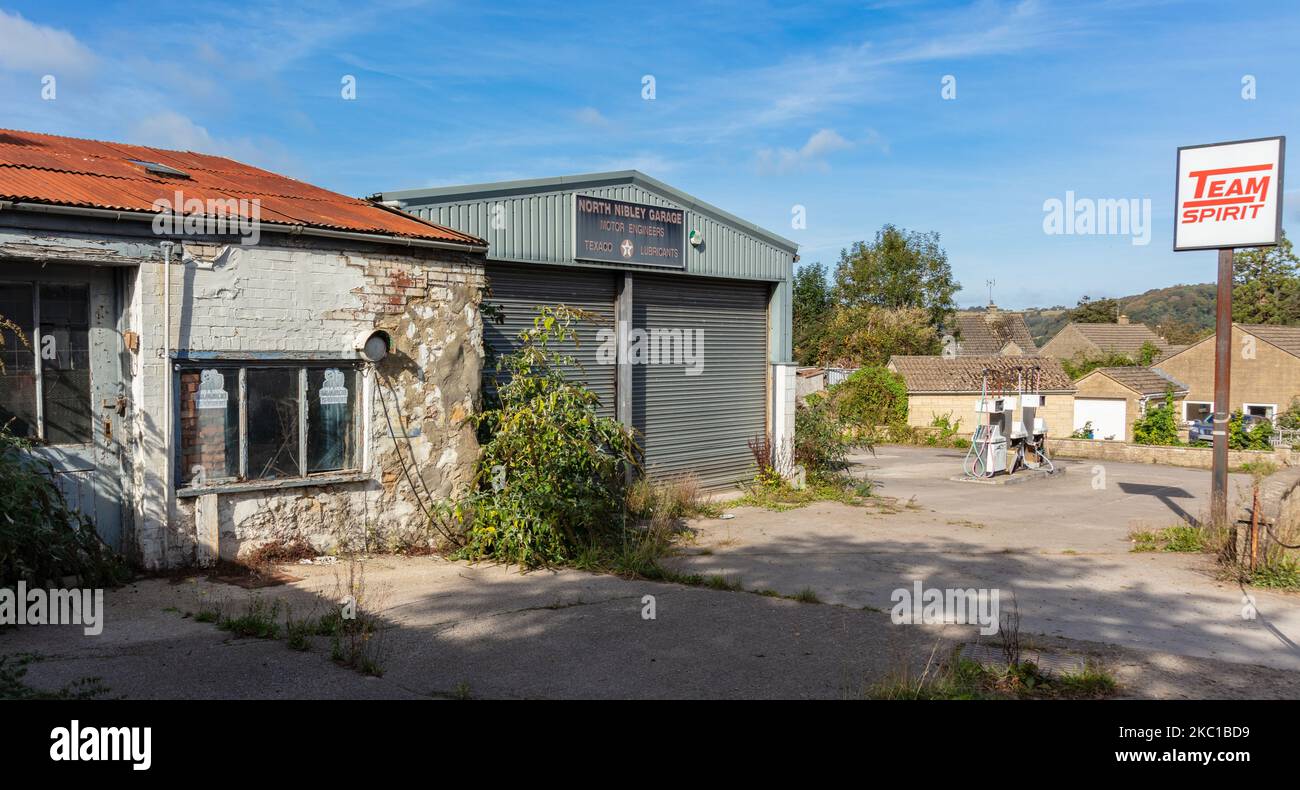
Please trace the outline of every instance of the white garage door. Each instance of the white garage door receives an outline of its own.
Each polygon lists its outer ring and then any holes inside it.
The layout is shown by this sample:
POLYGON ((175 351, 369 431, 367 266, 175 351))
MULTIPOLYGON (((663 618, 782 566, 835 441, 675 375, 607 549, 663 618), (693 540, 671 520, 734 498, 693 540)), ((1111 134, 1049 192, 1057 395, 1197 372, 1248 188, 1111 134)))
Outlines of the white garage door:
POLYGON ((1100 399, 1076 398, 1074 404, 1074 430, 1081 430, 1090 421, 1092 425, 1094 439, 1123 441, 1126 437, 1126 401, 1122 399, 1100 399))

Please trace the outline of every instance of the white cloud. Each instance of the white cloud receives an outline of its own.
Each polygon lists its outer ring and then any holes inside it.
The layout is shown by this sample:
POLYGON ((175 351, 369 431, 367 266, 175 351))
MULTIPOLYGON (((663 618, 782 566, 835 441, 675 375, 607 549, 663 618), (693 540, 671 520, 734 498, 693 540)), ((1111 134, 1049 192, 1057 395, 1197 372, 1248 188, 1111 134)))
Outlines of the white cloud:
POLYGON ((829 171, 829 164, 824 160, 828 155, 852 147, 853 144, 832 129, 821 129, 810 136, 803 146, 796 150, 788 148, 770 149, 761 149, 758 153, 759 172, 781 174, 815 169, 822 171, 829 171))
POLYGON ((128 138, 131 143, 145 146, 208 153, 214 153, 214 140, 206 129, 180 113, 165 110, 140 120, 128 131, 128 138))
POLYGON ((96 62, 93 53, 68 32, 28 21, 18 14, 10 14, 0 9, 0 69, 44 74, 49 73, 58 76, 62 72, 85 72, 96 62))
POLYGON ((575 118, 582 123, 594 126, 603 127, 607 127, 611 125, 611 121, 603 115, 600 111, 593 107, 583 107, 575 113, 575 118))

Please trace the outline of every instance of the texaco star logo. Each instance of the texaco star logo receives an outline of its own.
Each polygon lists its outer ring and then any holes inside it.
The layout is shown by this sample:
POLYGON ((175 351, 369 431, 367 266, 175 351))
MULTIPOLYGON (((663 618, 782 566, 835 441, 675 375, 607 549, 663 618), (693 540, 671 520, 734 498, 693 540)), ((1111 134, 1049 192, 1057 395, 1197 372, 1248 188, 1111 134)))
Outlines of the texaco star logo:
POLYGON ((625 239, 620 246, 621 253, 624 258, 631 258, 633 254, 633 245, 631 241, 625 239))

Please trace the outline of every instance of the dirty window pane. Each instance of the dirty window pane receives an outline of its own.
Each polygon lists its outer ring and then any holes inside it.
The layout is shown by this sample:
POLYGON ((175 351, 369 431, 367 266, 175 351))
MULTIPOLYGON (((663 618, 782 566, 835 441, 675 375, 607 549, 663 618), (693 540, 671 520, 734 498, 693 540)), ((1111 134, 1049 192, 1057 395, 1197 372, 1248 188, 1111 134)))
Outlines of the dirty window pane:
POLYGON ((355 440, 354 421, 356 390, 356 370, 349 368, 329 368, 325 369, 308 369, 307 403, 308 409, 307 442, 308 472, 339 470, 355 467, 355 440))
POLYGON ((22 437, 35 437, 37 421, 34 354, 29 344, 33 342, 33 290, 32 285, 0 283, 0 426, 6 425, 14 435, 22 437), (12 327, 2 323, 7 320, 18 327, 28 344, 24 344, 12 327))
POLYGON ((181 372, 179 402, 181 463, 177 473, 182 484, 199 485, 212 480, 234 478, 239 474, 239 424, 238 409, 239 399, 238 370, 233 368, 215 368, 181 372))
POLYGON ((42 285, 40 289, 40 337, 37 345, 41 356, 41 368, 45 434, 46 441, 51 444, 83 444, 92 441, 92 419, 90 394, 89 311, 89 287, 85 285, 42 285))
POLYGON ((249 369, 246 374, 247 400, 248 477, 252 479, 274 479, 301 476, 298 454, 299 448, 299 436, 298 369, 249 369))

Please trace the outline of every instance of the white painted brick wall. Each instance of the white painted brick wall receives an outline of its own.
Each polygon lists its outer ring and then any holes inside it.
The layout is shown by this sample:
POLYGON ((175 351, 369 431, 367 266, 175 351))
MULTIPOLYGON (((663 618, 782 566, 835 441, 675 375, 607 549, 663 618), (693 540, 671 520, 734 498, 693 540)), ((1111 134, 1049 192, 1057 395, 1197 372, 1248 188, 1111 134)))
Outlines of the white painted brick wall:
MULTIPOLYGON (((170 345, 171 351, 253 353, 268 352, 309 352, 353 360, 355 336, 374 327, 378 318, 400 312, 407 297, 424 297, 428 282, 482 283, 482 266, 432 263, 401 255, 367 255, 258 245, 249 247, 178 243, 172 254, 170 345), (377 284, 375 274, 395 279, 377 284)), ((132 461, 137 552, 148 568, 174 567, 188 563, 193 552, 192 500, 177 500, 170 517, 165 513, 166 479, 164 376, 168 375, 163 331, 163 265, 144 263, 138 268, 129 309, 130 326, 140 334, 140 349, 133 361, 134 448, 132 461)), ((267 507, 276 507, 275 498, 294 499, 301 495, 293 491, 257 493, 267 507)), ((368 448, 368 458, 392 448, 368 448)))

